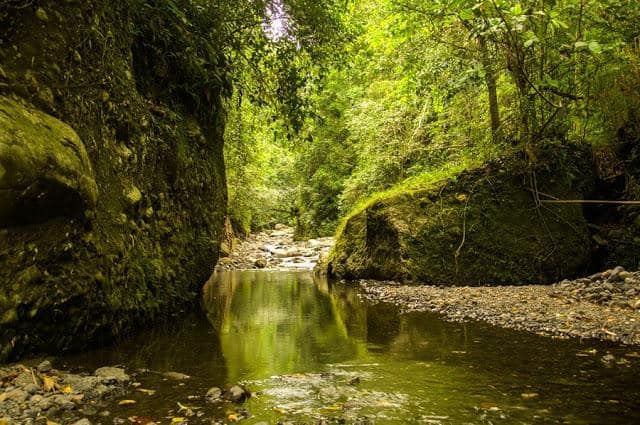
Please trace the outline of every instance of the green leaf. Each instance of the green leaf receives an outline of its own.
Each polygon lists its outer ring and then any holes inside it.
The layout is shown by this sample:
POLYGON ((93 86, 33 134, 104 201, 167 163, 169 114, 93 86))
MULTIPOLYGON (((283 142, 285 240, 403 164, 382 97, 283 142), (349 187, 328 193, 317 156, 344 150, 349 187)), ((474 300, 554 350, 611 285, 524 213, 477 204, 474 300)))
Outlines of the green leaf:
POLYGON ((517 16, 521 15, 523 11, 521 6, 520 3, 516 3, 511 9, 511 13, 512 15, 517 16))
POLYGON ((469 9, 464 9, 460 11, 459 15, 460 19, 464 21, 471 20, 475 17, 474 16, 473 10, 469 9))
POLYGON ((539 39, 535 36, 531 38, 530 38, 524 42, 524 47, 526 48, 530 47, 535 43, 539 41, 539 39))
POLYGON ((575 49, 579 49, 578 50, 586 48, 588 45, 588 43, 583 41, 576 41, 574 45, 575 49))
POLYGON ((594 54, 598 54, 602 53, 602 48, 600 44, 596 41, 590 41, 588 45, 589 50, 594 54))

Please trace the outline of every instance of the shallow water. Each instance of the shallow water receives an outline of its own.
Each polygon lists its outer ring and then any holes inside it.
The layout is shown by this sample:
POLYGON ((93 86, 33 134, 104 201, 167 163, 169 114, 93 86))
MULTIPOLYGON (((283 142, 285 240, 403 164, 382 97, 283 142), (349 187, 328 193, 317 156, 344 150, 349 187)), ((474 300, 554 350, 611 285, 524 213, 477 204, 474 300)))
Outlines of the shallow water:
POLYGON ((95 416, 94 422, 114 423, 114 418, 145 417, 168 424, 177 417, 192 423, 210 423, 213 417, 227 422, 245 414, 245 423, 289 421, 314 424, 319 420, 353 423, 508 424, 530 423, 613 424, 640 423, 640 361, 634 348, 606 345, 601 343, 557 340, 478 324, 451 324, 431 314, 399 314, 395 308, 385 304, 371 305, 359 299, 357 288, 313 280, 309 273, 259 271, 222 273, 206 285, 203 295, 203 310, 179 315, 173 323, 146 332, 116 346, 61 359, 60 365, 89 371, 104 365, 124 365, 128 371, 149 369, 134 376, 141 389, 154 389, 153 395, 135 389, 108 404, 95 406, 95 412, 109 411, 109 416, 95 416), (206 403, 203 397, 209 387, 241 382, 257 394, 242 406, 206 403), (190 379, 172 382, 160 374, 171 370, 191 375, 190 379), (119 407, 119 399, 134 399, 137 403, 119 407), (614 354, 615 362, 602 362, 603 355, 614 354))

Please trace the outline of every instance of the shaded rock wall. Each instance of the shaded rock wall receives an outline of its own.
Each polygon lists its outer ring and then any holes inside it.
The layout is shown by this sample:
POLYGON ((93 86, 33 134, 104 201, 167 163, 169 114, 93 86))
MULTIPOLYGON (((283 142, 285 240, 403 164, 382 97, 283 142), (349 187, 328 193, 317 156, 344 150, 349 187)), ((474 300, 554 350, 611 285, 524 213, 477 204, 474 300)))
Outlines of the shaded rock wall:
POLYGON ((206 91, 206 102, 197 106, 178 97, 164 96, 176 73, 160 74, 149 60, 137 57, 151 50, 161 58, 163 44, 153 45, 156 39, 141 40, 133 2, 94 0, 90 1, 38 1, 28 8, 13 9, 4 4, 0 19, 0 360, 15 358, 31 351, 55 351, 81 346, 89 341, 118 335, 192 301, 216 264, 226 201, 226 189, 222 151, 224 118, 220 91, 206 91), (208 114, 198 114, 198 108, 207 108, 208 114))
POLYGON ((591 183, 590 161, 578 151, 575 157, 560 167, 559 161, 562 155, 553 155, 541 163, 546 166, 530 169, 524 161, 512 158, 487 164, 481 168, 464 172, 445 181, 426 186, 398 190, 371 202, 350 216, 339 231, 337 241, 326 266, 328 273, 339 277, 406 280, 449 285, 549 283, 561 278, 586 272, 590 262, 591 250, 590 234, 580 205, 537 205, 531 189, 537 187, 540 192, 548 193, 562 199, 581 199, 591 183))

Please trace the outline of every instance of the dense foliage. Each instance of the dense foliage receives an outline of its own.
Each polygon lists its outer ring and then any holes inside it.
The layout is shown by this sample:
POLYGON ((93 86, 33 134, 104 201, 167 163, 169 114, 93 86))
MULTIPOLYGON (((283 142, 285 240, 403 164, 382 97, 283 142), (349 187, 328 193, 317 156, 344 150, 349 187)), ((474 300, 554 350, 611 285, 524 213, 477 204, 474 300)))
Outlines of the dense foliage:
MULTIPOLYGON (((342 38, 343 52, 338 61, 323 61, 322 74, 315 67, 299 66, 293 76, 274 69, 276 79, 297 80, 295 94, 286 97, 297 114, 282 115, 282 105, 268 105, 261 99, 240 99, 243 111, 236 119, 262 123, 253 134, 246 136, 244 151, 269 152, 270 160, 257 154, 252 163, 257 177, 234 182, 237 187, 260 187, 257 196, 245 192, 244 206, 259 205, 269 190, 295 185, 297 194, 269 198, 269 209, 290 212, 289 220, 298 225, 299 235, 331 234, 339 219, 365 198, 399 184, 412 184, 473 166, 508 151, 523 153, 533 165, 547 146, 614 146, 623 134, 626 141, 637 141, 640 73, 639 60, 640 9, 636 1, 618 0, 597 1, 585 0, 536 1, 476 0, 369 0, 351 3, 340 19, 350 39, 342 38), (281 165, 290 163, 293 169, 283 174, 273 173, 274 157, 281 165), (284 122, 282 116, 294 116, 294 121, 284 122)), ((254 219, 253 226, 287 218, 272 216, 254 219)), ((256 75, 245 75, 250 85, 257 81, 256 75)), ((234 168, 241 164, 231 155, 234 168)), ((299 65, 305 56, 297 54, 299 65)))

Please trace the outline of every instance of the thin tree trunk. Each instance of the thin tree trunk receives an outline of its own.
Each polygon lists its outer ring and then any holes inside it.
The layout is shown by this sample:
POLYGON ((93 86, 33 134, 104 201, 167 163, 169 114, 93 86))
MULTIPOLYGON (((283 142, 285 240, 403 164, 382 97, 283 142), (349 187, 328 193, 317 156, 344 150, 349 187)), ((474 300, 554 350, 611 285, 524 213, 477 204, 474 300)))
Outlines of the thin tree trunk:
POLYGON ((494 142, 498 141, 501 122, 498 101, 496 75, 491 60, 485 38, 479 35, 478 39, 481 52, 481 61, 484 69, 489 101, 490 116, 492 133, 492 137, 494 142))

